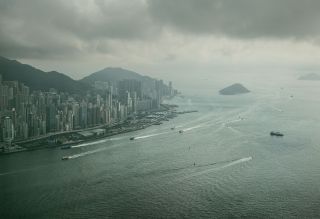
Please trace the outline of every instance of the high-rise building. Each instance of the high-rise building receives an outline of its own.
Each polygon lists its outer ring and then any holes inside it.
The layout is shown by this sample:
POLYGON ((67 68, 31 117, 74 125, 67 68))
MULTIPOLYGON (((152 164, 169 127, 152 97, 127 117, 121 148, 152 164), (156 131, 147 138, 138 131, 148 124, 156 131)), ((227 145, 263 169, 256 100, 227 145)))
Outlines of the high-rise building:
POLYGON ((87 120, 88 115, 87 117, 88 111, 87 104, 84 100, 81 102, 80 109, 80 124, 81 128, 86 128, 88 125, 88 118, 87 120))
POLYGON ((119 100, 124 104, 128 103, 127 102, 128 97, 127 93, 129 92, 131 98, 133 98, 135 94, 137 99, 142 99, 142 82, 140 81, 134 80, 130 80, 126 79, 118 82, 118 88, 119 100))
POLYGON ((7 116, 7 117, 4 118, 3 123, 3 132, 2 137, 3 135, 3 141, 9 143, 11 143, 13 141, 14 137, 14 128, 13 123, 11 118, 7 116))

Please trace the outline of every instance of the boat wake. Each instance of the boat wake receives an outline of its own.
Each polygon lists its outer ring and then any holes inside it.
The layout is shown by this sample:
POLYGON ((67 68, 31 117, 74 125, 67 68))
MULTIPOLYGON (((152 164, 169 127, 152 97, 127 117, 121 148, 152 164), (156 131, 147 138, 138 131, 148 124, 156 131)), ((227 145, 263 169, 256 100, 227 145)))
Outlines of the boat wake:
POLYGON ((206 123, 201 123, 197 125, 187 128, 183 129, 184 132, 190 131, 196 129, 204 127, 209 126, 209 122, 204 122, 206 123))
POLYGON ((106 142, 107 141, 111 139, 103 139, 105 140, 101 140, 93 142, 85 143, 77 145, 71 146, 71 148, 75 148, 84 147, 97 144, 106 142))
POLYGON ((85 152, 69 156, 68 155, 68 159, 73 159, 81 157, 92 154, 106 150, 110 148, 110 147, 106 148, 102 148, 98 149, 85 152))
POLYGON ((223 120, 219 120, 211 122, 212 121, 202 123, 188 128, 186 128, 181 131, 185 132, 190 131, 196 129, 208 127, 214 126, 221 125, 224 127, 229 125, 230 124, 243 121, 243 119, 234 119, 236 120, 226 121, 228 122, 223 122, 223 120))
POLYGON ((226 124, 230 124, 240 122, 244 120, 243 118, 239 118, 241 119, 230 120, 232 121, 227 121, 226 124))
POLYGON ((244 134, 242 132, 230 126, 228 126, 228 130, 229 129, 233 132, 237 134, 244 134))
POLYGON ((283 112, 283 110, 275 107, 271 106, 272 109, 279 112, 283 112))
POLYGON ((124 137, 119 137, 109 138, 108 140, 112 141, 119 140, 127 139, 129 137, 127 136, 122 136, 124 137))
POLYGON ((71 146, 71 148, 77 148, 89 146, 98 144, 107 142, 108 141, 114 141, 118 140, 127 139, 127 136, 123 136, 125 137, 121 137, 109 138, 105 139, 92 142, 85 143, 77 145, 71 146))
POLYGON ((183 129, 184 132, 190 131, 196 129, 203 127, 200 125, 196 125, 198 126, 194 126, 189 128, 183 129))
POLYGON ((134 137, 135 141, 137 139, 143 139, 152 137, 166 134, 170 133, 172 132, 161 132, 163 133, 158 133, 147 135, 134 137))
POLYGON ((107 147, 100 148, 93 150, 88 151, 80 153, 67 156, 66 155, 67 159, 73 159, 82 157, 93 154, 103 151, 115 148, 116 147, 122 146, 126 145, 122 143, 118 143, 107 147))
POLYGON ((178 181, 182 181, 186 180, 212 172, 221 170, 232 166, 237 165, 246 162, 253 160, 252 159, 251 155, 250 157, 247 157, 239 159, 227 161, 222 162, 218 162, 204 165, 196 165, 195 167, 199 168, 201 167, 210 166, 214 166, 223 163, 228 163, 226 164, 221 166, 208 169, 198 172, 197 172, 193 174, 178 180, 178 181))
MULTIPOLYGON (((78 158, 92 154, 96 153, 110 149, 111 149, 120 145, 122 144, 120 143, 107 147, 105 147, 94 150, 92 150, 81 153, 68 156, 66 156, 68 160, 69 159, 73 159, 78 158)), ((85 146, 97 144, 105 142, 113 139, 105 139, 103 140, 89 143, 73 146, 74 147, 85 147, 85 146)), ((164 133, 150 134, 152 135, 139 136, 134 138, 135 140, 138 139, 142 139, 149 138, 151 137, 166 134, 171 132, 162 132, 164 133)), ((120 139, 119 137, 117 140, 120 139)), ((122 140, 122 137, 121 138, 122 140)))

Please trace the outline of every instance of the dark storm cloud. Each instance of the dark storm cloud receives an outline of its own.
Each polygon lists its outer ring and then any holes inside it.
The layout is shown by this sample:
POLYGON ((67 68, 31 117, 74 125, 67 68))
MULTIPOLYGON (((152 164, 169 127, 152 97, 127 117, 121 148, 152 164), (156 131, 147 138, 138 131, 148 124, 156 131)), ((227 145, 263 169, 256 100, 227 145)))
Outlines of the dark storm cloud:
POLYGON ((139 0, 123 1, 110 1, 96 0, 91 2, 92 11, 89 10, 85 12, 83 10, 85 6, 79 8, 73 5, 65 5, 65 7, 62 14, 54 18, 54 24, 60 29, 75 35, 86 40, 98 39, 100 38, 123 39, 136 39, 143 38, 153 31, 153 27, 144 7, 139 0))
POLYGON ((158 22, 162 25, 168 25, 181 31, 199 34, 215 34, 226 35, 230 37, 243 38, 252 38, 259 37, 266 38, 270 37, 275 38, 280 38, 289 37, 298 38, 311 37, 319 34, 320 16, 320 0, 152 0, 148 2, 151 13, 158 22))
POLYGON ((316 0, 121 0, 53 0, 0 0, 0 55, 16 58, 38 58, 65 57, 88 52, 95 53, 106 53, 113 52, 116 48, 110 46, 113 41, 141 41, 147 47, 149 42, 161 38, 163 30, 172 31, 172 34, 217 35, 235 38, 277 38, 284 39, 289 38, 304 39, 317 38, 319 34, 320 14, 320 1, 316 0))
POLYGON ((67 55, 96 50, 98 52, 102 52, 111 51, 108 47, 108 40, 129 40, 149 38, 157 28, 151 24, 151 20, 145 11, 146 7, 139 0, 135 0, 123 2, 117 1, 66 1, 58 0, 54 1, 48 0, 0 0, 0 54, 11 57, 22 57, 39 58, 54 57, 67 54, 67 55))

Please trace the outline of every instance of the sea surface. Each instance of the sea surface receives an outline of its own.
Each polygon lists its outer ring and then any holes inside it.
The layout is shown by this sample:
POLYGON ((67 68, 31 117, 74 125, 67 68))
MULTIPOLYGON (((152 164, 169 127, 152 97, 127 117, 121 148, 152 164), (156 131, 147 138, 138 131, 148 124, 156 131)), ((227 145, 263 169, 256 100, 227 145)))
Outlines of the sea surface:
POLYGON ((179 110, 198 110, 198 113, 184 114, 159 126, 153 126, 146 129, 76 146, 68 151, 55 148, 19 153, 0 157, 0 218, 241 218, 320 218, 320 87, 318 82, 299 82, 282 85, 259 86, 250 94, 235 96, 220 96, 212 91, 212 95, 188 95, 168 101, 179 105, 179 110), (270 137, 270 131, 282 131, 285 137, 270 137), (64 156, 72 156, 67 162, 60 159, 64 156), (128 139, 133 136, 137 139, 132 141, 128 139), (184 131, 181 135, 178 130, 184 131))

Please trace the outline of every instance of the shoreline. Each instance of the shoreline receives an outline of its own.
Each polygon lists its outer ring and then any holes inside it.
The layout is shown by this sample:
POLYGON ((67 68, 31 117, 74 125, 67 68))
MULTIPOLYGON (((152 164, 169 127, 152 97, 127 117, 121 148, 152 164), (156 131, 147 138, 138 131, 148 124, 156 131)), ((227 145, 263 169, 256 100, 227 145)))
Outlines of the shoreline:
POLYGON ((172 105, 164 104, 162 106, 162 110, 151 112, 145 112, 142 116, 138 116, 132 120, 127 120, 121 123, 115 124, 113 126, 107 125, 101 125, 94 127, 81 130, 77 130, 69 131, 61 133, 54 134, 48 134, 48 136, 44 136, 37 139, 29 139, 22 142, 18 142, 13 146, 17 148, 15 149, 11 148, 10 150, 0 152, 0 155, 8 155, 14 153, 37 150, 48 148, 55 148, 59 147, 62 149, 71 149, 72 147, 80 144, 93 142, 101 139, 105 139, 109 137, 122 134, 136 131, 144 129, 154 125, 161 125, 163 121, 168 121, 182 114, 198 112, 197 110, 187 111, 176 111, 177 105, 172 105), (61 139, 67 139, 75 137, 75 135, 78 139, 74 140, 61 142, 61 139), (90 134, 92 135, 85 137, 80 134, 90 134), (50 143, 51 139, 54 139, 52 144, 50 143), (98 131, 103 132, 103 134, 99 134, 98 131))

